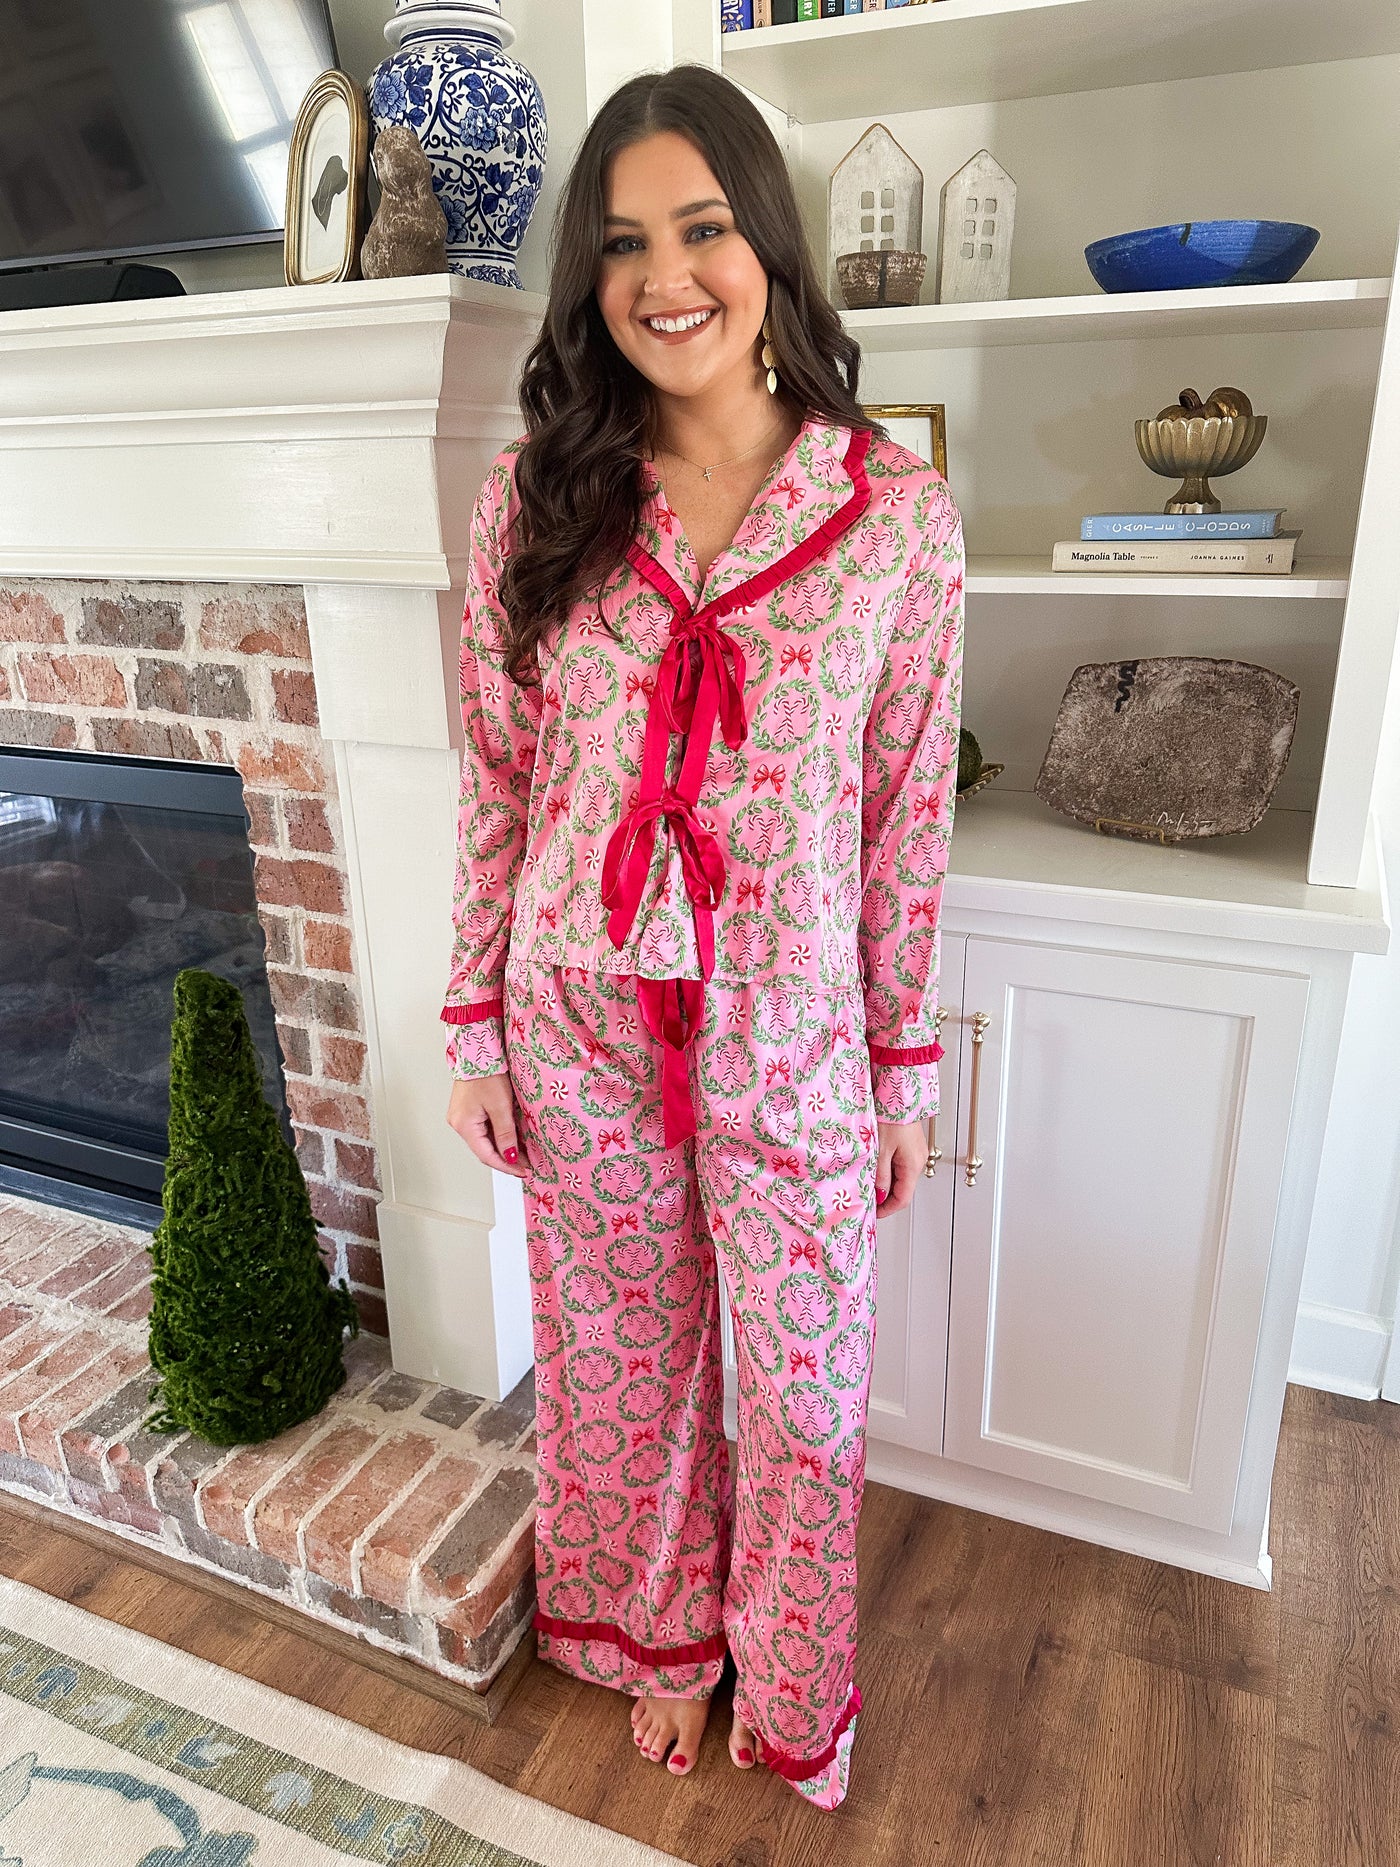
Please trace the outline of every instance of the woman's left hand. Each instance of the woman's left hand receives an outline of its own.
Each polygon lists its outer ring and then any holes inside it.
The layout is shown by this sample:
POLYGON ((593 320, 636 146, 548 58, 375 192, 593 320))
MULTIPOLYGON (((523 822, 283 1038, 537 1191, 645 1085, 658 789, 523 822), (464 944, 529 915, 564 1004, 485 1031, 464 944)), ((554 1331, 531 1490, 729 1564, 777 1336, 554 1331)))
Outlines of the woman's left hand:
POLYGON ((882 1217, 908 1206, 912 1200, 918 1176, 926 1166, 929 1152, 925 1122, 918 1120, 904 1123, 878 1122, 879 1148, 876 1176, 876 1215, 882 1217))

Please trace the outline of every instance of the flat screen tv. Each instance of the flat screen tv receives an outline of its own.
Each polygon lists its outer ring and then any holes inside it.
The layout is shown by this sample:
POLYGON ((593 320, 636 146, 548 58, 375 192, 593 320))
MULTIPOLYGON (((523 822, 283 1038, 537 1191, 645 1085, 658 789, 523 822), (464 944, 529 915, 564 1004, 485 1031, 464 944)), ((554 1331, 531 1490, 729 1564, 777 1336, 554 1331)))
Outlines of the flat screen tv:
POLYGON ((0 269, 45 266, 66 260, 111 258, 282 238, 290 138, 300 103, 314 78, 337 60, 326 0, 0 0, 0 269))

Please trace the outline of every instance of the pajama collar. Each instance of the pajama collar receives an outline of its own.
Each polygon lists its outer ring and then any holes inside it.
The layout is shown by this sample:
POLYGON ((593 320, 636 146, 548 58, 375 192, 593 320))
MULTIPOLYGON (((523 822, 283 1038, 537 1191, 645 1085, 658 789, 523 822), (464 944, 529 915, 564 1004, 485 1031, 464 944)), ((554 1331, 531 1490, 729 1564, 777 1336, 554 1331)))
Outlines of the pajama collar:
MULTIPOLYGON (((709 571, 704 592, 707 610, 716 599, 732 595, 757 572, 764 573, 764 593, 810 563, 830 540, 861 517, 870 496, 863 465, 870 434, 810 415, 782 458, 773 466, 731 544, 717 556, 709 571)), ((699 568, 652 464, 644 459, 639 463, 644 502, 631 562, 649 582, 669 596, 668 582, 683 594, 687 607, 697 607, 702 593, 699 568)), ((757 599, 756 589, 743 594, 741 602, 757 599)))

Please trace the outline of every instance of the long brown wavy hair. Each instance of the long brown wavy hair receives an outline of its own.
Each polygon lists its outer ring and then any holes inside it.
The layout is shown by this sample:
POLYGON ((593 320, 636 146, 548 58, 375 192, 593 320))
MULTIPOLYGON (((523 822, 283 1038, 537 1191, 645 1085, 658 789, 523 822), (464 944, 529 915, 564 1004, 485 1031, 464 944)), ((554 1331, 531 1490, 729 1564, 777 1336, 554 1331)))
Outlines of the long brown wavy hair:
POLYGON ((761 114, 737 86, 707 66, 684 64, 626 80, 603 104, 587 129, 558 202, 551 235, 549 297, 540 333, 523 365, 519 396, 528 435, 514 462, 519 509, 498 589, 506 616, 505 671, 521 686, 537 680, 536 645, 578 599, 595 591, 620 564, 636 531, 643 503, 639 459, 655 445, 652 385, 617 348, 597 303, 596 286, 603 254, 606 166, 617 152, 659 131, 684 134, 705 158, 731 206, 735 223, 768 274, 770 319, 779 380, 778 398, 800 419, 816 414, 853 429, 885 431, 864 413, 856 397, 861 352, 828 299, 806 239, 786 159, 761 114))

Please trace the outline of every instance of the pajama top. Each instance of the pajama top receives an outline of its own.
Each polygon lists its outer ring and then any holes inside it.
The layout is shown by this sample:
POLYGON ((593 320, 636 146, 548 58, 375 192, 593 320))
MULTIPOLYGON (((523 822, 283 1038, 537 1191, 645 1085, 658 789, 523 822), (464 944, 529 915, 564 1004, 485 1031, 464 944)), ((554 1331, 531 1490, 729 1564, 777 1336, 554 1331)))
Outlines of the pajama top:
MULTIPOLYGON (((705 984, 793 984, 826 997, 835 1019, 863 1020, 877 1118, 910 1121, 938 1110, 936 1012, 941 899, 953 821, 961 698, 964 549, 960 516, 943 476, 900 444, 810 415, 704 577, 650 462, 638 460, 645 505, 623 562, 538 648, 539 686, 519 687, 503 672, 504 614, 497 596, 509 528, 518 510, 513 468, 526 436, 503 447, 490 466, 473 509, 459 668, 464 736, 452 914, 454 937, 444 1009, 450 1070, 460 1080, 506 1071, 501 999, 507 966, 562 967, 636 975, 644 1019, 676 1062, 699 1021, 705 984)), ((683 1094, 684 1075, 670 1071, 666 1098, 683 1094)))

